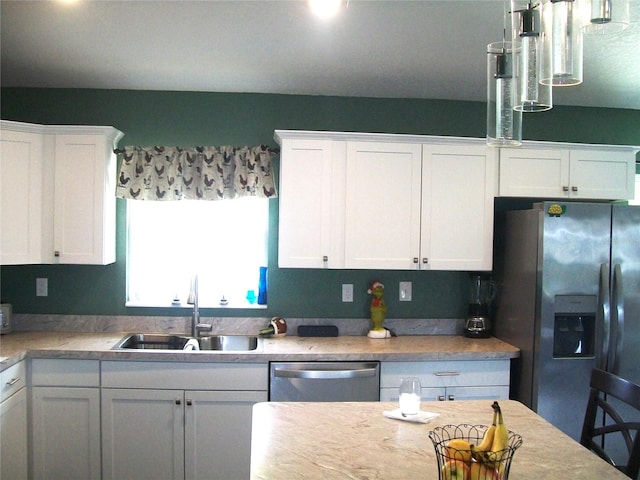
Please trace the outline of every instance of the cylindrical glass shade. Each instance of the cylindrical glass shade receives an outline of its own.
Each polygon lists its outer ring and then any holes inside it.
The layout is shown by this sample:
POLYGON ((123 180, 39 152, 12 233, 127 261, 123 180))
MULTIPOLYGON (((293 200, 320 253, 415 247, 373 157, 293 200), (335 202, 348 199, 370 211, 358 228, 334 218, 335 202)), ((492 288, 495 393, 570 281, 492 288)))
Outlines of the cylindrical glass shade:
POLYGON ((543 51, 540 82, 544 84, 550 84, 554 86, 569 86, 581 84, 583 80, 583 41, 581 29, 582 25, 581 4, 582 0, 544 0, 542 4, 542 31, 543 51))
POLYGON ((629 4, 628 0, 590 0, 590 8, 589 13, 583 28, 583 33, 597 35, 611 34, 621 32, 629 27, 629 4))
POLYGON ((511 42, 502 41, 492 43, 487 46, 487 143, 494 146, 511 145, 520 145, 522 141, 522 112, 514 110, 516 88, 513 72, 514 56, 511 42))
POLYGON ((540 84, 540 78, 541 64, 543 52, 543 44, 540 34, 540 14, 539 5, 528 1, 511 0, 511 13, 514 49, 516 56, 516 102, 513 108, 525 112, 538 112, 552 109, 552 86, 548 84, 540 84))

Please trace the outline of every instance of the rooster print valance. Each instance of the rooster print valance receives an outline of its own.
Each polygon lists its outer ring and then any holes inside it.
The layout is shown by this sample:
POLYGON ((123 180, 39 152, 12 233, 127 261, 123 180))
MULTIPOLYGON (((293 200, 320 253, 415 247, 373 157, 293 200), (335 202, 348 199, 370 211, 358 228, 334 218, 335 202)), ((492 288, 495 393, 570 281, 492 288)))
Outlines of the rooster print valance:
POLYGON ((120 150, 122 160, 117 180, 116 197, 137 200, 217 200, 238 198, 248 196, 269 198, 277 196, 273 175, 272 160, 273 153, 267 146, 245 147, 214 147, 208 146, 189 148, 158 146, 149 147, 127 146, 120 150))

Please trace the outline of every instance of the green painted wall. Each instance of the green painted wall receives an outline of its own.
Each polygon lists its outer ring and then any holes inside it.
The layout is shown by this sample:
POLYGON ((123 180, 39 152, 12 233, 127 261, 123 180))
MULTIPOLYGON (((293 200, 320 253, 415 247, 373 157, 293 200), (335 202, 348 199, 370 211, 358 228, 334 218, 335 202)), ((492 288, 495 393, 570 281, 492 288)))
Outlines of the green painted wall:
MULTIPOLYGON (((481 102, 453 102, 449 101, 184 92, 5 88, 1 90, 2 119, 48 124, 112 125, 126 133, 120 145, 234 145, 275 144, 272 133, 276 129, 352 131, 485 137, 485 104, 481 102)), ((390 318, 460 318, 465 316, 469 276, 464 272, 434 272, 294 270, 277 268, 277 200, 272 200, 270 209, 271 221, 269 279, 269 306, 267 310, 205 310, 204 315, 264 316, 368 318, 368 284, 376 278, 387 285, 386 299, 390 318), (402 303, 397 301, 399 281, 412 281, 414 301, 402 303), (354 283, 354 302, 345 304, 340 301, 342 283, 354 283)), ((118 199, 117 238, 117 263, 106 266, 80 266, 46 265, 1 267, 1 302, 11 302, 16 313, 123 315, 184 315, 184 310, 125 308, 125 202, 118 199), (49 297, 35 297, 35 280, 38 276, 49 278, 49 297)), ((634 110, 555 107, 551 112, 525 115, 523 131, 526 139, 557 141, 640 145, 640 111, 634 110)))

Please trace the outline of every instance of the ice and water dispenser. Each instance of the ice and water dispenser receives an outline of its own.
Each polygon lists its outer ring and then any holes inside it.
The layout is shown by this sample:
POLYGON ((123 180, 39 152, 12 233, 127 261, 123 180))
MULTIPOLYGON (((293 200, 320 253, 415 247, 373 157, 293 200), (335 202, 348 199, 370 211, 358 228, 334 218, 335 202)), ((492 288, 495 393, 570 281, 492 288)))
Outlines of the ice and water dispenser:
POLYGON ((568 358, 593 357, 595 353, 595 343, 597 296, 593 295, 557 295, 555 299, 553 353, 553 358, 568 358))

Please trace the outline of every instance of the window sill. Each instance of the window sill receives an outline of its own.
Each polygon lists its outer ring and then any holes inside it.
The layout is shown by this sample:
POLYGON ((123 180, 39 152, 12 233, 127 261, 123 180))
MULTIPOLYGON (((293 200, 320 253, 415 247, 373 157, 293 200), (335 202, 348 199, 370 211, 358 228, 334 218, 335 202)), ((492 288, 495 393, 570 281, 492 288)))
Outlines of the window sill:
MULTIPOLYGON (((268 305, 258 304, 250 304, 247 302, 230 302, 225 305, 215 304, 199 303, 199 309, 251 309, 256 310, 267 309, 268 305)), ((155 303, 135 301, 127 301, 124 307, 157 308, 169 308, 178 310, 181 309, 188 311, 193 310, 193 306, 185 303, 176 304, 170 303, 155 303)))

